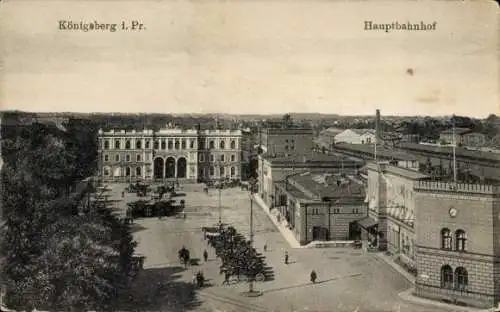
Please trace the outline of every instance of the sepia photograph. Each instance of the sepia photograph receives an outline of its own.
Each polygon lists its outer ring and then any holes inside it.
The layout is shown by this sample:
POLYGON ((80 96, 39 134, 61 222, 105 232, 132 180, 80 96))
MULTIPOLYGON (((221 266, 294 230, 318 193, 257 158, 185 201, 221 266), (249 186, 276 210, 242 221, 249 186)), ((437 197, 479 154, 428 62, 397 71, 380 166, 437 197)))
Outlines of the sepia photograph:
POLYGON ((500 312, 500 128, 499 5, 496 1, 478 0, 451 1, 218 0, 2 0, 0 10, 0 312, 157 312, 500 312))

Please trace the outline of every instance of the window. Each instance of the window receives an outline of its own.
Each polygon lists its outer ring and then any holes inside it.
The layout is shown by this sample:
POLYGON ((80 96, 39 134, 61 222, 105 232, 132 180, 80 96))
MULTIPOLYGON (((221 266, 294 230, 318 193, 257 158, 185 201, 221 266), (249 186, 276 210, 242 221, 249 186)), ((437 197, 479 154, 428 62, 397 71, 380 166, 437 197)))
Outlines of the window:
POLYGON ((220 161, 223 161, 221 162, 225 161, 225 155, 220 155, 220 161))
POLYGON ((211 155, 209 156, 210 162, 214 162, 215 160, 215 159, 214 155, 211 155))
POLYGON ((214 149, 215 145, 214 141, 212 140, 210 141, 209 142, 209 149, 214 149))
POLYGON ((450 250, 451 250, 452 246, 452 239, 450 230, 446 228, 445 228, 441 230, 441 249, 450 250))
POLYGON ((120 149, 121 147, 120 141, 119 140, 115 140, 115 149, 120 149))
POLYGON ((109 156, 108 155, 104 155, 104 161, 108 161, 109 160, 109 156))
POLYGON ((131 171, 130 167, 126 167, 125 174, 126 176, 130 176, 131 175, 131 171))
POLYGON ((235 167, 231 167, 230 171, 231 175, 231 176, 235 176, 235 167))
POLYGON ((184 139, 182 139, 181 144, 181 149, 186 149, 186 140, 184 139))
POLYGON ((168 143, 168 148, 169 150, 173 149, 173 144, 172 140, 169 140, 168 143))
POLYGON ((225 141, 221 141, 220 144, 220 149, 225 149, 225 141))
POLYGON ((448 265, 445 265, 441 267, 441 286, 442 288, 451 289, 453 288, 453 272, 452 268, 448 265))
POLYGON ((204 139, 200 139, 199 144, 199 149, 205 149, 205 141, 204 139))
POLYGON ((321 212, 319 208, 315 207, 311 209, 311 214, 313 215, 317 215, 321 214, 321 212))
POLYGON ((358 208, 353 208, 352 214, 353 213, 354 214, 358 214, 359 212, 358 208))
POLYGON ((150 148, 150 142, 151 141, 147 140, 145 142, 145 148, 148 149, 150 148))
POLYGON ((191 140, 190 143, 190 148, 193 149, 194 147, 194 145, 195 141, 193 140, 191 140))
POLYGON ((126 156, 126 160, 127 162, 131 161, 131 157, 128 153, 126 156))
POLYGON ((136 167, 136 176, 141 176, 142 172, 141 174, 141 167, 136 167))
POLYGON ((289 146, 287 145, 285 145, 285 150, 288 150, 289 148, 289 146))
POLYGON ((110 144, 109 140, 105 140, 104 143, 104 149, 109 149, 110 148, 110 144))
POLYGON ((340 213, 340 209, 339 208, 335 208, 334 211, 334 213, 340 213))
POLYGON ((139 154, 137 155, 136 156, 136 161, 140 162, 141 160, 141 155, 139 154))
POLYGON ((175 149, 178 150, 180 145, 179 141, 177 140, 175 140, 175 149))
POLYGON ((120 161, 120 155, 115 155, 115 161, 118 161, 116 162, 120 161))
POLYGON ((466 251, 466 240, 467 240, 465 231, 460 229, 455 232, 455 236, 456 250, 459 251, 466 251))
POLYGON ((231 162, 234 162, 235 160, 235 155, 233 155, 235 154, 231 155, 231 162))
POLYGON ((289 141, 287 140, 285 140, 285 142, 287 145, 289 141))
POLYGON ((220 167, 220 175, 221 177, 224 176, 225 172, 225 168, 224 167, 220 167))
POLYGON ((468 273, 466 269, 462 267, 458 267, 455 271, 455 288, 462 291, 465 290, 468 284, 468 273))
POLYGON ((105 176, 109 176, 110 174, 110 169, 107 167, 106 166, 103 170, 104 177, 105 176))
POLYGON ((126 140, 125 145, 125 149, 130 149, 131 147, 131 141, 130 140, 126 140))
POLYGON ((214 176, 214 168, 215 167, 211 166, 209 171, 210 175, 210 176, 214 176))
POLYGON ((141 140, 137 140, 136 143, 136 149, 141 149, 142 147, 142 141, 141 140))
MULTIPOLYGON (((166 149, 166 142, 167 141, 163 140, 161 142, 161 149, 164 150, 166 149)), ((170 146, 169 147, 170 149, 170 146)))
POLYGON ((233 139, 230 144, 230 148, 233 149, 237 148, 236 147, 236 143, 233 139))
POLYGON ((157 150, 159 149, 159 142, 160 141, 156 140, 154 142, 154 149, 157 150))

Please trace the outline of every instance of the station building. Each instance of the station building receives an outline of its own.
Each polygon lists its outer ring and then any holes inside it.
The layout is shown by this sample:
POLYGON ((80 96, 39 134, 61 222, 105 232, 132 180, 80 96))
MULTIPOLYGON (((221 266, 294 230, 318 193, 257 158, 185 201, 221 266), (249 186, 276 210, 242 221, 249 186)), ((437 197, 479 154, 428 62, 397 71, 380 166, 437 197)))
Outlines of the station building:
POLYGON ((111 130, 107 131, 99 130, 98 137, 98 162, 100 177, 102 181, 125 182, 141 180, 148 181, 157 181, 174 180, 192 182, 199 182, 223 179, 239 180, 241 176, 241 140, 242 134, 240 130, 188 130, 172 128, 165 128, 157 131, 146 129, 142 131, 111 130))

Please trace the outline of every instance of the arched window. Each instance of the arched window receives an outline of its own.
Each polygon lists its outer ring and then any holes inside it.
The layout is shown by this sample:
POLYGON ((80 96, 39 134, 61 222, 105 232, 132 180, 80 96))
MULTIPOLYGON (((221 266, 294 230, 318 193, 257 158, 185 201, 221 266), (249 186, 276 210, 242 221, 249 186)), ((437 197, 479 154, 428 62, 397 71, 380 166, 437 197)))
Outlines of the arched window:
POLYGON ((235 160, 235 155, 233 155, 235 154, 231 155, 231 162, 234 162, 235 160))
POLYGON ((104 143, 104 149, 109 149, 110 148, 110 144, 109 140, 105 140, 104 143))
POLYGON ((468 284, 468 273, 466 269, 462 267, 458 267, 455 271, 455 288, 458 290, 465 290, 468 284))
POLYGON ((156 140, 154 142, 154 149, 157 150, 159 149, 159 142, 160 141, 156 140))
POLYGON ((186 149, 186 141, 187 140, 183 139, 181 141, 181 149, 186 149))
POLYGON ((136 161, 140 162, 141 160, 141 156, 142 155, 138 154, 136 156, 136 161))
POLYGON ((109 176, 110 174, 110 169, 108 167, 104 167, 103 172, 104 176, 109 176))
POLYGON ((104 155, 104 161, 108 161, 109 160, 109 156, 108 155, 104 155))
POLYGON ((214 149, 215 148, 215 144, 213 140, 212 140, 210 141, 209 142, 209 149, 214 149))
POLYGON ((146 140, 145 143, 145 148, 148 149, 150 148, 150 140, 146 140))
POLYGON ((136 143, 136 149, 141 149, 142 147, 142 141, 141 140, 137 140, 136 143))
POLYGON ((193 140, 191 140, 190 143, 190 148, 193 149, 194 147, 194 145, 195 141, 193 140))
POLYGON ((220 143, 220 149, 224 149, 225 147, 225 141, 222 140, 220 143))
POLYGON ((455 233, 456 250, 459 251, 466 251, 466 243, 467 239, 466 234, 464 230, 458 229, 455 233))
POLYGON ((131 171, 130 167, 126 167, 125 174, 126 176, 130 176, 131 175, 131 171))
POLYGON ((131 147, 131 141, 130 140, 126 140, 125 145, 125 149, 130 149, 131 147))
POLYGON ((177 140, 175 140, 175 149, 178 150, 179 148, 179 141, 177 140))
POLYGON ((224 162, 225 160, 225 155, 223 154, 221 155, 220 156, 220 161, 224 162))
POLYGON ((131 157, 128 153, 126 156, 126 160, 127 162, 131 161, 131 157))
POLYGON ((120 149, 121 147, 120 141, 119 140, 115 140, 115 149, 120 149))
POLYGON ((120 155, 116 154, 118 155, 115 155, 115 161, 118 162, 120 161, 120 155))
POLYGON ((231 167, 230 172, 231 172, 231 176, 235 176, 235 167, 231 167))
POLYGON ((224 167, 220 167, 220 175, 221 177, 224 176, 225 172, 225 168, 224 167))
POLYGON ((167 141, 163 140, 161 142, 161 149, 164 150, 166 149, 166 142, 167 141))
POLYGON ((169 150, 173 149, 173 144, 172 140, 169 140, 168 143, 168 148, 169 150))
POLYGON ((453 288, 453 272, 452 268, 448 265, 445 265, 441 267, 441 286, 442 288, 451 289, 453 288))
POLYGON ((136 176, 141 176, 141 167, 136 167, 136 176))
POLYGON ((214 168, 212 165, 209 170, 210 177, 211 176, 215 175, 214 174, 214 168))
POLYGON ((450 250, 451 250, 452 246, 452 238, 450 230, 447 228, 443 228, 441 231, 441 249, 450 250))
POLYGON ((236 147, 236 143, 233 139, 230 144, 230 148, 233 149, 237 148, 236 147))
POLYGON ((203 150, 204 148, 205 150, 205 139, 200 139, 199 142, 199 146, 198 144, 199 149, 203 150))

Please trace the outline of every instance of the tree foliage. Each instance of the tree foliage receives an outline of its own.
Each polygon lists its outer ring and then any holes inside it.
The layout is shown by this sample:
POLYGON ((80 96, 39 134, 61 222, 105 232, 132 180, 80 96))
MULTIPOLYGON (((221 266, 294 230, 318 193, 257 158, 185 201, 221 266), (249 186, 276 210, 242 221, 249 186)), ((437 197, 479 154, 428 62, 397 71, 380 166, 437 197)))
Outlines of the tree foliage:
MULTIPOLYGON (((0 250, 3 263, 0 274, 7 288, 6 303, 12 308, 27 308, 34 307, 58 311, 98 309, 112 310, 121 294, 125 293, 129 284, 129 274, 132 269, 131 260, 135 245, 129 228, 112 215, 105 205, 95 205, 89 214, 78 214, 81 198, 70 192, 75 180, 84 178, 93 172, 93 151, 97 142, 93 140, 95 129, 85 127, 77 123, 65 133, 53 127, 36 124, 16 129, 2 129, 2 135, 6 134, 3 148, 5 163, 1 173, 3 218, 5 222, 0 239, 0 250)), ((79 190, 85 192, 90 191, 87 186, 79 190)))

